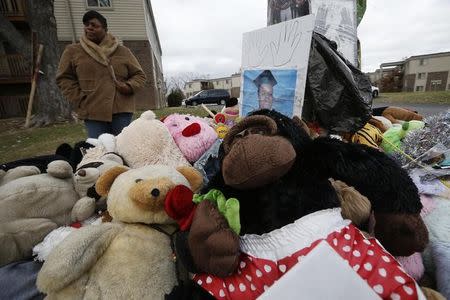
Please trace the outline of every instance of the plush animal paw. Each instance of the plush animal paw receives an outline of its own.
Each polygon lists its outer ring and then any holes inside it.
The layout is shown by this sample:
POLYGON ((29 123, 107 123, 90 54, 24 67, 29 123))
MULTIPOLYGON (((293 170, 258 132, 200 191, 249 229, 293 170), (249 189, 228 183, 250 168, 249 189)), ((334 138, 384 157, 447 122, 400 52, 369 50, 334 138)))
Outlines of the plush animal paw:
POLYGON ((377 238, 390 253, 395 256, 409 256, 417 252, 423 252, 427 245, 429 240, 428 231, 422 219, 419 214, 380 213, 375 213, 375 219, 376 221, 374 231, 377 238))
POLYGON ((71 217, 73 222, 76 222, 85 220, 94 214, 96 206, 96 202, 95 199, 87 196, 85 196, 78 200, 75 204, 73 208, 71 213, 71 217))
POLYGON ((66 161, 60 160, 56 160, 58 161, 52 161, 52 162, 48 164, 47 171, 48 174, 56 178, 63 179, 69 178, 73 176, 73 169, 71 165, 66 161))
POLYGON ((239 235, 241 226, 240 224, 239 209, 240 205, 238 200, 235 198, 226 199, 222 192, 218 190, 212 189, 208 193, 204 195, 200 195, 196 194, 193 200, 194 203, 199 203, 205 200, 210 201, 216 205, 220 213, 224 216, 228 223, 230 227, 235 233, 239 235))
POLYGON ((0 266, 2 266, 24 258, 31 257, 33 246, 42 241, 47 234, 59 226, 48 219, 41 219, 37 218, 35 219, 17 220, 9 222, 0 223, 0 245, 3 245, 0 248, 0 266))
POLYGON ((0 185, 3 185, 13 180, 23 177, 29 176, 36 175, 40 174, 40 169, 34 166, 20 166, 13 169, 11 169, 6 172, 4 170, 0 170, 0 185))
POLYGON ((115 136, 111 134, 106 133, 99 135, 98 139, 90 138, 87 139, 86 142, 91 144, 95 146, 96 147, 101 147, 107 152, 105 153, 111 152, 115 152, 116 150, 116 143, 115 145, 116 140, 115 136))
POLYGON ((194 216, 188 239, 188 243, 194 264, 199 271, 221 277, 224 277, 234 272, 237 267, 239 260, 239 237, 229 226, 227 221, 222 215, 214 204, 209 201, 202 201, 197 207, 194 216))
POLYGON ((355 189, 347 185, 341 181, 330 180, 336 192, 341 204, 341 213, 343 217, 350 220, 359 228, 368 223, 371 213, 371 205, 370 201, 366 197, 362 195, 355 189))

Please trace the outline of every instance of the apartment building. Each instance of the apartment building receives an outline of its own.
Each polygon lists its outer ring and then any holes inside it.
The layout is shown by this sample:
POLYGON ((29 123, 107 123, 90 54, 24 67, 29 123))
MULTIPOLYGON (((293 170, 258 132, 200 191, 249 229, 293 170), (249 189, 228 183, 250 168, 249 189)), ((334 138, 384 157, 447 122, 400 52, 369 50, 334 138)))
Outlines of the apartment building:
POLYGON ((450 52, 443 52, 441 53, 437 53, 425 55, 412 56, 406 60, 403 67, 404 73, 404 83, 403 90, 407 92, 438 91, 450 90, 450 52))
POLYGON ((404 60, 400 61, 385 63, 381 64, 379 69, 374 72, 366 73, 369 77, 372 83, 380 87, 381 91, 383 91, 383 79, 394 74, 398 77, 401 77, 401 90, 405 92, 445 91, 450 89, 450 52, 441 52, 439 53, 435 53, 422 55, 412 56, 404 60))
POLYGON ((228 77, 224 77, 212 79, 196 79, 192 81, 186 83, 183 92, 186 97, 190 97, 194 95, 202 90, 211 89, 224 89, 228 91, 232 97, 238 98, 240 96, 241 78, 241 73, 236 73, 228 77))

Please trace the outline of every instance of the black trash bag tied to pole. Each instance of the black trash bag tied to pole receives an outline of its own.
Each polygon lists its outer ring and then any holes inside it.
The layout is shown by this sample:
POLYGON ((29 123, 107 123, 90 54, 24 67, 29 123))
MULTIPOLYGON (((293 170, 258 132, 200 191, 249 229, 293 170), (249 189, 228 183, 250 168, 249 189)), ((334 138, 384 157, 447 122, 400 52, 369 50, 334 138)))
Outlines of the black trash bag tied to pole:
POLYGON ((354 133, 363 127, 371 117, 372 95, 372 90, 371 83, 368 77, 355 67, 338 52, 336 48, 336 44, 315 32, 313 34, 308 71, 302 117, 309 122, 316 122, 322 127, 328 130, 332 133, 354 133))

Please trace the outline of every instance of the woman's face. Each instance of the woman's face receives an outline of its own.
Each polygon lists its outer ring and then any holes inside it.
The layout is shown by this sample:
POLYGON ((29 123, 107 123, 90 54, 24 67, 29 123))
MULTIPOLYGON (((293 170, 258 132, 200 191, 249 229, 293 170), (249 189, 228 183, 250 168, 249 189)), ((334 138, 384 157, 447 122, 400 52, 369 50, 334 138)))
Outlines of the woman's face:
POLYGON ((84 26, 84 31, 87 38, 91 41, 97 44, 99 44, 104 38, 106 34, 106 30, 102 25, 98 19, 94 18, 83 24, 85 25, 84 26))

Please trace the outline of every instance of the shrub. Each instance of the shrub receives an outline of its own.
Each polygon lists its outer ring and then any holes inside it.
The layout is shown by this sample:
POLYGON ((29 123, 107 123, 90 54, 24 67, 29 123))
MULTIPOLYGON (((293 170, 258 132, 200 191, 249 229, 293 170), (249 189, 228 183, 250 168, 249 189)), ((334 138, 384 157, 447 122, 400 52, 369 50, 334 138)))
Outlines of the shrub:
POLYGON ((167 102, 169 107, 177 107, 181 106, 182 100, 184 99, 184 95, 182 91, 179 89, 172 89, 167 98, 167 102))

